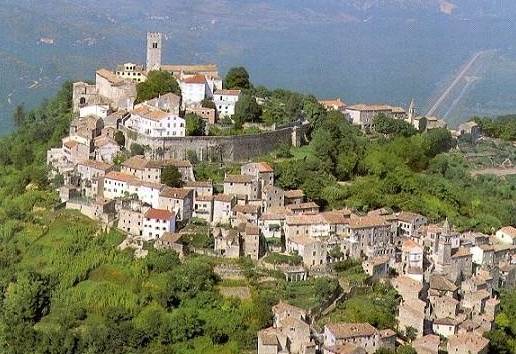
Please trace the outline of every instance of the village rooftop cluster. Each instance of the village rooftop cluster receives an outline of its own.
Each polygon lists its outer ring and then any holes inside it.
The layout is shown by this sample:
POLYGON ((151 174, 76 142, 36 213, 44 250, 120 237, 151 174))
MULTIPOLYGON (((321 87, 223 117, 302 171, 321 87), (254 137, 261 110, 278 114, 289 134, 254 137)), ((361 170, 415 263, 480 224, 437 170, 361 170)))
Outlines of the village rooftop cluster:
MULTIPOLYGON (((417 339, 412 344, 418 353, 438 353, 443 337, 450 353, 466 354, 487 353, 488 341, 481 334, 492 329, 499 302, 495 295, 501 288, 516 285, 516 229, 507 225, 492 235, 469 232, 459 233, 445 220, 439 224, 430 224, 425 216, 408 211, 394 212, 382 208, 363 215, 349 209, 324 211, 314 202, 306 198, 303 190, 284 190, 275 185, 273 167, 265 162, 248 162, 241 165, 240 174, 226 174, 219 194, 212 181, 196 181, 192 163, 183 159, 152 158, 142 155, 132 156, 117 166, 114 161, 121 148, 115 137, 121 126, 129 127, 144 136, 173 138, 185 136, 185 121, 180 112, 193 111, 212 123, 220 117, 231 117, 241 92, 224 90, 216 65, 161 65, 162 35, 149 32, 146 67, 134 64, 122 64, 114 71, 103 69, 97 70, 95 86, 81 82, 74 84, 74 110, 76 117, 71 123, 69 136, 63 139, 62 147, 48 151, 47 159, 54 175, 63 176, 63 185, 58 191, 66 208, 75 209, 108 227, 115 227, 128 236, 120 248, 134 248, 138 257, 145 257, 144 243, 153 242, 155 247, 174 249, 183 258, 194 252, 234 259, 245 257, 257 262, 271 252, 301 256, 301 265, 280 264, 273 267, 284 274, 286 281, 304 281, 310 276, 331 275, 331 264, 350 258, 360 260, 364 270, 371 278, 391 283, 402 297, 397 316, 398 330, 402 333, 414 328, 417 339), (170 71, 180 82, 182 98, 170 93, 136 105, 136 83, 144 81, 150 70, 170 71), (196 223, 208 224, 214 247, 202 250, 186 247, 181 238, 188 236, 188 226, 196 223), (182 187, 171 187, 162 183, 162 174, 167 167, 175 167, 181 176, 182 187), (199 105, 206 97, 214 100, 216 109, 206 109, 199 105)), ((274 308, 274 325, 258 333, 258 353, 308 354, 320 351, 326 354, 373 353, 381 347, 393 349, 398 339, 395 331, 377 329, 367 323, 329 323, 320 334, 313 327, 309 312, 280 301, 274 308)), ((365 129, 370 128, 374 116, 383 113, 409 121, 417 127, 424 118, 427 129, 442 127, 444 123, 438 119, 417 117, 413 102, 407 114, 404 109, 382 105, 365 105, 347 106, 339 99, 320 101, 328 108, 342 111, 349 120, 365 129)), ((460 129, 471 133, 476 127, 471 124, 460 129)))

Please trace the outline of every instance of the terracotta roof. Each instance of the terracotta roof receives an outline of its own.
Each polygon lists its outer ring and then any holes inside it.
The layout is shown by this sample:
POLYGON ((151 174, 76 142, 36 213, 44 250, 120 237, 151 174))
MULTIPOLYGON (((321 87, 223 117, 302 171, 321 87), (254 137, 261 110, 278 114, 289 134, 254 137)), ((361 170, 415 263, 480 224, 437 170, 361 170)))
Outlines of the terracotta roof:
POLYGON ((211 181, 188 181, 187 183, 186 181, 185 187, 194 188, 213 188, 213 182, 211 181))
POLYGON ((195 197, 195 202, 209 202, 213 201, 214 197, 213 195, 199 195, 195 197))
POLYGON ((292 215, 292 211, 283 207, 277 207, 273 208, 269 208, 266 213, 262 214, 260 218, 262 220, 283 220, 285 219, 287 215, 292 215))
POLYGON ((327 324, 326 327, 337 339, 342 339, 358 337, 366 336, 370 336, 378 334, 378 330, 369 323, 333 323, 331 324, 327 324))
POLYGON ((122 163, 122 166, 127 168, 139 170, 144 170, 147 164, 148 159, 147 161, 144 157, 144 156, 139 155, 133 156, 126 160, 122 163))
POLYGON ((258 336, 261 340, 262 345, 269 346, 280 346, 279 341, 276 334, 280 332, 280 330, 272 327, 269 328, 265 329, 258 332, 258 336))
POLYGON ((226 194, 217 194, 215 195, 214 196, 214 201, 227 203, 231 203, 234 199, 234 197, 230 195, 226 194))
POLYGON ((105 175, 105 178, 108 179, 115 180, 123 182, 130 182, 137 181, 137 180, 134 176, 119 172, 115 171, 111 171, 105 175))
POLYGON ((354 216, 352 213, 349 223, 350 228, 355 229, 365 228, 369 228, 379 226, 387 226, 391 225, 385 220, 385 218, 377 216, 354 216))
POLYGON ((423 249, 421 246, 411 239, 407 239, 403 241, 402 246, 402 250, 405 251, 409 252, 414 250, 418 250, 423 251, 423 249))
POLYGON ((243 205, 241 204, 237 204, 233 209, 234 212, 238 212, 246 214, 258 214, 260 210, 260 206, 256 205, 248 204, 243 205))
POLYGON ((166 232, 162 235, 161 239, 162 241, 170 243, 176 243, 180 240, 183 235, 178 233, 166 232))
POLYGON ((445 291, 449 291, 453 292, 457 290, 457 286, 452 282, 443 276, 435 274, 430 277, 430 289, 440 290, 445 291))
POLYGON ((192 195, 192 190, 188 189, 178 188, 166 187, 160 192, 160 197, 168 198, 179 199, 183 200, 192 195))
POLYGON ((98 75, 109 81, 111 83, 117 85, 125 82, 123 79, 119 78, 116 74, 109 70, 104 68, 102 68, 96 71, 97 76, 98 75))
POLYGON ((305 195, 304 194, 303 190, 288 190, 286 191, 285 192, 285 198, 293 199, 300 198, 304 198, 305 195))
POLYGON ((216 90, 214 93, 214 95, 219 95, 234 96, 238 96, 241 94, 241 90, 236 90, 222 89, 220 90, 216 90))
POLYGON ((516 228, 515 228, 511 226, 504 226, 506 227, 502 227, 499 231, 503 232, 503 233, 508 235, 513 238, 516 238, 516 228))
POLYGON ((337 224, 347 224, 349 220, 350 214, 351 214, 349 210, 343 209, 344 210, 330 211, 321 213, 322 216, 327 223, 336 225, 337 224))
POLYGON ((396 332, 395 332, 391 329, 384 329, 379 331, 380 335, 382 338, 386 338, 394 336, 396 336, 396 332))
POLYGON ((293 210, 313 209, 319 209, 319 205, 314 202, 308 202, 304 203, 296 204, 291 204, 284 206, 287 208, 293 210))
POLYGON ((250 183, 253 181, 253 177, 246 175, 226 175, 225 180, 224 178, 224 183, 250 183))
POLYGON ((471 256, 471 252, 470 252, 469 248, 464 247, 460 247, 455 254, 452 255, 452 258, 459 258, 464 257, 471 256))
POLYGON ((113 168, 113 165, 106 163, 102 161, 95 160, 91 160, 87 159, 89 160, 83 160, 78 163, 78 165, 81 165, 100 170, 105 171, 109 170, 109 169, 113 168))
POLYGON ((79 144, 75 141, 73 140, 69 140, 64 142, 63 143, 63 144, 66 148, 71 149, 72 149, 79 144))
POLYGON ((265 162, 259 162, 257 163, 258 171, 261 173, 269 173, 274 172, 274 170, 270 165, 269 163, 265 162))
POLYGON ((144 215, 144 217, 149 219, 166 220, 170 220, 174 218, 175 217, 175 213, 164 209, 156 209, 150 208, 144 215))
POLYGON ((206 84, 206 77, 203 75, 196 75, 182 79, 182 82, 186 84, 206 84))
POLYGON ((489 345, 489 340, 481 336, 471 333, 466 333, 464 334, 453 335, 448 338, 447 347, 449 352, 454 352, 453 348, 462 348, 464 352, 478 353, 485 349, 489 345))
POLYGON ((403 211, 399 213, 396 213, 395 215, 397 219, 407 223, 412 223, 416 220, 415 219, 422 217, 422 215, 415 213, 403 211))
POLYGON ((423 353, 428 354, 433 353, 437 354, 440 343, 440 338, 438 335, 430 334, 416 339, 412 342, 412 346, 415 348, 418 353, 423 353))
POLYGON ((167 118, 167 117, 171 116, 171 113, 166 112, 156 108, 152 108, 149 106, 140 106, 132 111, 132 113, 137 115, 143 118, 159 122, 160 121, 167 118))
POLYGON ((341 100, 341 98, 336 97, 338 98, 332 99, 323 99, 319 100, 319 103, 327 107, 335 107, 342 108, 346 107, 346 103, 341 100))
POLYGON ((292 243, 305 246, 311 244, 313 244, 319 242, 319 241, 312 237, 304 235, 295 235, 291 237, 290 237, 288 241, 290 243, 292 243))
POLYGON ((353 344, 344 342, 344 343, 324 348, 324 353, 339 354, 364 354, 368 353, 364 349, 353 344))
POLYGON ((96 138, 95 137, 94 143, 95 147, 102 147, 110 144, 118 147, 118 143, 112 138, 106 135, 102 135, 96 138))
POLYGON ((286 216, 286 224, 291 225, 304 225, 323 224, 326 222, 322 216, 321 214, 307 214, 303 215, 292 215, 286 216))
POLYGON ((385 255, 386 256, 377 256, 369 258, 367 261, 364 262, 374 265, 380 265, 388 263, 390 261, 390 257, 385 255))

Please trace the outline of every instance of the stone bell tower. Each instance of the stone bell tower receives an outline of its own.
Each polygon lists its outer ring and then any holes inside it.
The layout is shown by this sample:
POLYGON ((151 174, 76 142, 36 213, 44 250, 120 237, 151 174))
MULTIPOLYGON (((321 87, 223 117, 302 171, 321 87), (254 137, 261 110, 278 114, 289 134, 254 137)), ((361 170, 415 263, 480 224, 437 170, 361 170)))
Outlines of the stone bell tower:
POLYGON ((147 32, 147 48, 146 67, 147 71, 156 70, 160 70, 161 66, 162 50, 162 33, 158 32, 147 32))

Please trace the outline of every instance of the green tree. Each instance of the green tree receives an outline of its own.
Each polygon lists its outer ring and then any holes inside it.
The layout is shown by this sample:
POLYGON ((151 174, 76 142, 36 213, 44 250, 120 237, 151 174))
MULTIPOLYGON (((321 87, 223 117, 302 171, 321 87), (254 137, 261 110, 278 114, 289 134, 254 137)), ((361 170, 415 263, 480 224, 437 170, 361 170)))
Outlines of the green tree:
POLYGON ((24 108, 24 104, 23 103, 21 104, 16 106, 16 107, 13 113, 13 118, 15 126, 18 127, 22 126, 26 119, 26 113, 24 108))
POLYGON ((205 135, 205 128, 206 124, 204 119, 198 115, 194 113, 189 113, 185 115, 186 127, 186 134, 189 136, 201 136, 205 135))
POLYGON ((224 82, 224 87, 228 89, 250 89, 251 85, 249 75, 247 71, 244 67, 233 67, 227 72, 224 82))
POLYGON ((161 183, 162 183, 170 187, 180 187, 182 184, 182 176, 177 167, 172 165, 167 165, 162 169, 161 174, 161 183))
POLYGON ((202 107, 207 108, 216 109, 216 106, 213 100, 208 98, 206 98, 202 100, 201 105, 202 107))
POLYGON ((132 143, 130 147, 131 155, 135 156, 136 155, 143 155, 145 154, 145 150, 143 146, 139 144, 135 143, 132 143))
POLYGON ((403 120, 388 116, 380 112, 374 119, 374 128, 377 133, 386 134, 386 135, 403 136, 408 137, 416 134, 417 132, 414 126, 407 122, 403 120))
POLYGON ((159 96, 168 93, 173 93, 179 96, 181 93, 179 85, 177 81, 173 76, 173 75, 166 71, 151 71, 148 75, 146 81, 142 82, 137 85, 137 95, 136 102, 139 103, 159 96))
POLYGON ((114 139, 116 142, 120 147, 124 147, 125 145, 125 137, 122 131, 116 131, 116 133, 114 135, 114 139))
POLYGON ((397 354, 417 354, 416 350, 411 346, 409 345, 403 345, 399 347, 398 347, 396 351, 397 354))
POLYGON ((233 115, 233 119, 236 127, 241 127, 246 122, 255 122, 259 121, 261 114, 261 108, 257 103, 255 98, 248 94, 243 94, 238 101, 235 106, 235 114, 233 115))

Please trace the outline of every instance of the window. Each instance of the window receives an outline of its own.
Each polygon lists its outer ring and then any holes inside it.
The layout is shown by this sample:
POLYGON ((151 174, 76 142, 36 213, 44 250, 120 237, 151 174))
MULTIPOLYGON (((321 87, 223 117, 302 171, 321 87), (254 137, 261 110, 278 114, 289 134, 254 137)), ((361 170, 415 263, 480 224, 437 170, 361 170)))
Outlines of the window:
POLYGON ((159 48, 158 47, 158 43, 157 42, 153 42, 152 44, 152 48, 155 49, 159 48))

